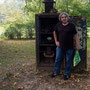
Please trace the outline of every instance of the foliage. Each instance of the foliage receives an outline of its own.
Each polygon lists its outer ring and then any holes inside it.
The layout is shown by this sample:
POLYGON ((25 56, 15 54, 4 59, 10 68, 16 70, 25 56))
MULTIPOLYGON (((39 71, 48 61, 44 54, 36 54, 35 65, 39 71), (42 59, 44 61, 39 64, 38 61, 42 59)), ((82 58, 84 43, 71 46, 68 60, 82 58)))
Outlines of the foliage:
POLYGON ((59 12, 66 12, 70 14, 68 15, 75 16, 86 16, 87 17, 87 21, 89 24, 90 20, 90 16, 89 18, 90 14, 90 2, 87 1, 89 0, 56 0, 56 5, 55 6, 58 11, 59 9, 59 12))
MULTIPOLYGON (((21 0, 19 1, 24 1, 25 3, 25 4, 24 8, 20 9, 14 8, 12 7, 16 5, 13 3, 14 4, 9 4, 12 6, 7 9, 4 9, 3 12, 1 7, 0 11, 1 9, 1 13, 5 12, 7 17, 8 18, 6 18, 0 22, 4 22, 3 23, 2 26, 4 23, 5 27, 7 24, 7 30, 6 28, 5 36, 2 35, 2 37, 11 39, 12 37, 12 39, 16 38, 19 39, 24 38, 28 38, 33 39, 31 38, 35 37, 35 14, 42 13, 46 10, 44 10, 44 5, 43 1, 45 0, 21 0)), ((54 4, 54 9, 55 7, 58 11, 58 12, 62 13, 60 12, 65 12, 69 13, 70 16, 86 16, 87 18, 87 26, 90 26, 90 0, 56 0, 56 4, 54 4)), ((0 24, 1 27, 1 23, 0 24)), ((89 29, 88 30, 89 32, 89 29)))
POLYGON ((34 14, 43 12, 44 10, 44 6, 43 2, 42 4, 43 0, 25 0, 26 3, 25 10, 27 13, 28 14, 31 12, 35 13, 34 14))
POLYGON ((35 31, 33 27, 34 27, 34 24, 32 23, 22 24, 14 23, 16 24, 11 24, 6 30, 4 34, 6 38, 7 37, 9 39, 15 39, 28 38, 32 39, 34 35, 34 31, 35 31))
POLYGON ((10 25, 9 28, 8 27, 5 33, 4 33, 7 38, 10 39, 14 39, 16 31, 16 28, 10 25))
MULTIPOLYGON (((5 12, 8 17, 4 20, 2 21, 5 23, 5 27, 7 24, 8 26, 6 29, 5 33, 0 36, 2 38, 7 39, 5 38, 10 39, 16 39, 27 38, 31 38, 29 39, 35 38, 35 22, 34 17, 35 13, 31 12, 33 13, 27 13, 27 11, 23 11, 27 9, 22 8, 21 10, 19 9, 13 8, 15 9, 9 7, 8 10, 6 10, 2 11, 4 14, 5 12), (11 8, 12 9, 14 10, 12 12, 11 8)), ((10 6, 12 7, 12 5, 10 6)))

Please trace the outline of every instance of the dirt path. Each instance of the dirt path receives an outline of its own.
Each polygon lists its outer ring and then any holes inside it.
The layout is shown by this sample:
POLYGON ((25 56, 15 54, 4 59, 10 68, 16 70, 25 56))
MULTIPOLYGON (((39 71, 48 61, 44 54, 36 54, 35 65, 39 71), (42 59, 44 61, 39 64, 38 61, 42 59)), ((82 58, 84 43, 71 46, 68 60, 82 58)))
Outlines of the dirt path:
POLYGON ((14 72, 9 72, 7 75, 7 77, 3 78, 2 82, 0 84, 0 90, 90 90, 90 80, 89 75, 90 77, 89 71, 85 72, 81 73, 83 74, 76 73, 72 73, 71 78, 68 80, 67 81, 63 80, 63 74, 60 75, 55 78, 51 78, 50 75, 53 73, 50 71, 36 71, 36 70, 35 66, 36 67, 35 63, 29 64, 31 63, 27 63, 23 65, 21 65, 23 66, 15 69, 14 72))

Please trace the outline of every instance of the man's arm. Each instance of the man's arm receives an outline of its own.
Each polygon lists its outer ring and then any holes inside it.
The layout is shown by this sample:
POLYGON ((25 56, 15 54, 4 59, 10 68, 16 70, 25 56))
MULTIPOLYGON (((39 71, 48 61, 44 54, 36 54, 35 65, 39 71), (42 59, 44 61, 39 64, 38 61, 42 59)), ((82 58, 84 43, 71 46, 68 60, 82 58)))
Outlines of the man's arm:
POLYGON ((53 34, 56 46, 60 46, 58 39, 57 41, 57 36, 55 31, 54 30, 53 34))
POLYGON ((74 36, 75 38, 76 50, 79 50, 80 46, 79 48, 79 39, 78 34, 75 34, 74 36))

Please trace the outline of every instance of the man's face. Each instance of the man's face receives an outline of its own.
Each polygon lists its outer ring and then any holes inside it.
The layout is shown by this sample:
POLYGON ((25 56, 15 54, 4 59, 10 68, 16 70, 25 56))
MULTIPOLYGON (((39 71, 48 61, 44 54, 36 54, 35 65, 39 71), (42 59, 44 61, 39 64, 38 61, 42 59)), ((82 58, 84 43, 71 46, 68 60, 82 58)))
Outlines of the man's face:
POLYGON ((68 19, 66 15, 64 13, 61 17, 62 24, 63 23, 67 23, 68 21, 68 19))

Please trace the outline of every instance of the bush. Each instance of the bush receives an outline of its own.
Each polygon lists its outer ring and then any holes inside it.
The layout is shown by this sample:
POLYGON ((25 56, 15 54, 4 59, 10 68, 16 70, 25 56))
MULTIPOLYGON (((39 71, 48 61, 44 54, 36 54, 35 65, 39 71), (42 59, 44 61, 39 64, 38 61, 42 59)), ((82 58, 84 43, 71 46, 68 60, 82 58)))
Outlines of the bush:
POLYGON ((21 24, 15 23, 13 24, 11 24, 6 30, 4 34, 4 36, 8 39, 23 39, 21 38, 29 39, 33 39, 33 36, 35 39, 35 31, 34 27, 35 27, 34 23, 21 24))
POLYGON ((5 32, 4 34, 6 38, 7 37, 9 39, 14 39, 16 35, 16 29, 12 27, 9 27, 5 32))

